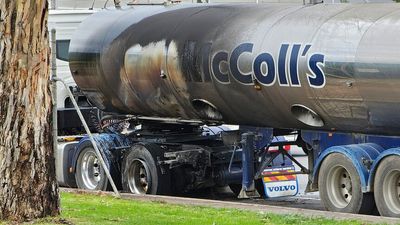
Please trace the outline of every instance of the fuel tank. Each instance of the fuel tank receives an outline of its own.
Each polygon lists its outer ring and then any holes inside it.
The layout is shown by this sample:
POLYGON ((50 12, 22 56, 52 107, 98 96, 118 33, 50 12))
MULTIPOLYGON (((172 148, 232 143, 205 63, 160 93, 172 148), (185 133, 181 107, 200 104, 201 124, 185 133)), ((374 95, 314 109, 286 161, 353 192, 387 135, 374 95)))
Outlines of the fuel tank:
POLYGON ((311 129, 394 135, 400 135, 400 4, 372 4, 329 4, 307 5, 280 4, 182 4, 171 6, 145 6, 101 11, 91 16, 83 22, 71 40, 70 51, 70 68, 76 83, 94 104, 102 110, 135 115, 176 118, 219 122, 280 128, 311 129))

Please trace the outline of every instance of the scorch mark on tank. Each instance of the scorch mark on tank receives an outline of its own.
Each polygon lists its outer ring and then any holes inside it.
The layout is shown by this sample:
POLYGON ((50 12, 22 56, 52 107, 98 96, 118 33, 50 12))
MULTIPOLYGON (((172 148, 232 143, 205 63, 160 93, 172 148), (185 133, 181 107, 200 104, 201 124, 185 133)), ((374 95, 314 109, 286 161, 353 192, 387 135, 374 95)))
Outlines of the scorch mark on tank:
POLYGON ((185 118, 199 117, 207 119, 222 119, 222 115, 219 115, 215 107, 211 104, 206 105, 205 101, 195 99, 191 100, 188 90, 187 81, 182 73, 181 64, 177 48, 177 44, 173 41, 168 42, 164 40, 157 42, 153 42, 143 46, 136 44, 131 47, 126 51, 124 59, 124 68, 131 86, 138 93, 143 105, 149 108, 155 115, 164 116, 168 115, 171 111, 175 112, 185 118))
POLYGON ((174 62, 176 45, 172 42, 167 45, 165 40, 157 42, 152 42, 145 46, 141 46, 140 44, 135 44, 126 51, 124 61, 124 67, 131 85, 139 94, 143 104, 155 113, 161 116, 167 115, 171 111, 179 112, 179 114, 185 115, 185 110, 182 110, 181 103, 189 100, 186 85, 178 71, 179 71, 178 65, 174 62))

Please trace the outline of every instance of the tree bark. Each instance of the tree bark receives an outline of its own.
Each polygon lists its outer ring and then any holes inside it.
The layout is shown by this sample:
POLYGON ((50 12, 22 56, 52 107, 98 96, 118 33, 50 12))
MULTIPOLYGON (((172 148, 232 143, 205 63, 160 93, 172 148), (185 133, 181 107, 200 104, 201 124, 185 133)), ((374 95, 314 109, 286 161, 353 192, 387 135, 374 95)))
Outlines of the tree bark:
POLYGON ((55 176, 55 163, 52 144, 51 121, 51 98, 49 86, 49 46, 47 25, 48 5, 47 0, 0 0, 0 146, 0 220, 11 220, 22 221, 40 217, 57 215, 59 211, 59 201, 58 188, 55 176))

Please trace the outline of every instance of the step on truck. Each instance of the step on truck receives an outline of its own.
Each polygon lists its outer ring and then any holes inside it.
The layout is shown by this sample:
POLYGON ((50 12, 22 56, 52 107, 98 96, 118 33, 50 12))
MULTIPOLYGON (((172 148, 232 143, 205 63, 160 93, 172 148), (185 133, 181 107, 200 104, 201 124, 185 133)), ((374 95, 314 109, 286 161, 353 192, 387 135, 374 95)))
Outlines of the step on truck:
MULTIPOLYGON (((285 145, 299 145, 308 156, 308 165, 299 165, 300 170, 285 169, 278 173, 281 177, 308 173, 307 191, 319 191, 321 200, 326 209, 333 211, 400 217, 400 113, 400 92, 397 85, 400 81, 400 45, 397 37, 400 32, 400 5, 395 4, 178 4, 168 5, 118 8, 98 12, 84 20, 72 38, 69 50, 69 64, 73 78, 80 89, 94 105, 102 111, 101 124, 104 132, 95 135, 96 144, 100 149, 110 171, 118 186, 126 192, 153 194, 173 194, 214 186, 230 185, 240 197, 253 197, 265 194, 266 178, 276 176, 271 170, 274 158, 283 154, 295 165, 298 161, 283 150, 285 145), (214 135, 204 135, 204 125, 214 125, 235 124, 264 128, 234 132, 224 131, 214 135), (274 137, 296 134, 296 140, 272 142, 274 137), (269 153, 267 149, 277 146, 278 153, 269 153)), ((77 179, 72 179, 78 187, 107 190, 108 184, 88 138, 84 137, 70 150, 68 171, 77 179)))

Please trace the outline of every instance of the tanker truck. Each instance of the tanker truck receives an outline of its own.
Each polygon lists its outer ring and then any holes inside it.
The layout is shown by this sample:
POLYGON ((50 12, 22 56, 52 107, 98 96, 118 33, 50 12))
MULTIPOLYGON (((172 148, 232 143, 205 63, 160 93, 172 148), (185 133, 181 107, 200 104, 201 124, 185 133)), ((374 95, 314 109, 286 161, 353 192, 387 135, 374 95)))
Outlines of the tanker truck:
MULTIPOLYGON (((241 197, 253 197, 264 190, 257 187, 263 177, 269 177, 264 172, 276 155, 268 155, 265 150, 276 145, 281 151, 284 145, 298 145, 308 154, 309 163, 298 171, 284 171, 279 175, 308 174, 307 191, 319 191, 324 208, 332 211, 370 214, 378 209, 380 215, 400 217, 400 75, 400 5, 394 4, 184 4, 119 8, 95 13, 82 23, 71 40, 69 52, 69 65, 74 79, 80 89, 95 106, 104 112, 101 122, 105 132, 96 135, 96 141, 118 186, 128 192, 147 194, 170 194, 218 185, 239 185, 241 197), (203 125, 216 125, 225 123, 259 127, 264 127, 261 144, 257 128, 245 133, 224 131, 219 135, 203 135, 203 125), (273 137, 296 133, 297 140, 272 142, 273 137)), ((69 154, 72 164, 68 167, 79 187, 104 188, 108 186, 88 138, 83 138, 69 154)))

